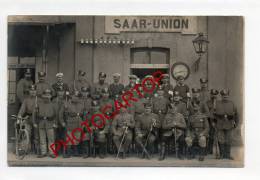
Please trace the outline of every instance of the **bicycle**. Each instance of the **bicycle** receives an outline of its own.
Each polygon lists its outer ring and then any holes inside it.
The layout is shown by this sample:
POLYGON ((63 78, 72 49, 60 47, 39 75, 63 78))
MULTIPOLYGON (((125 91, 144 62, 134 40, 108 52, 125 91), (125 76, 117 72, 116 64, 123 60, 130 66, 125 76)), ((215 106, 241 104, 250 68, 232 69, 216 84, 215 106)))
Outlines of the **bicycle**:
POLYGON ((26 116, 22 118, 19 118, 15 115, 11 115, 11 118, 16 120, 15 125, 15 150, 16 158, 20 160, 21 160, 25 157, 29 150, 30 143, 30 139, 28 130, 26 128, 26 122, 29 118, 29 116, 26 116))

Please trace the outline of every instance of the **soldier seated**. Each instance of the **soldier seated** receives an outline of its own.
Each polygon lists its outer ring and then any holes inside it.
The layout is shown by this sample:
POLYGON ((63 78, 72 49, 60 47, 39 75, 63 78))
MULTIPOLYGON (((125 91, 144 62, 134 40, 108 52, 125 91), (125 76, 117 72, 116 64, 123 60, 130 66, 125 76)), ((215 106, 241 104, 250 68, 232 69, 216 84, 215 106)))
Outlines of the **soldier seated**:
POLYGON ((185 143, 184 134, 185 136, 186 123, 183 115, 177 112, 177 106, 173 105, 175 104, 170 104, 169 107, 168 112, 165 117, 162 123, 162 133, 161 137, 162 145, 159 160, 164 160, 165 158, 165 146, 167 142, 172 141, 174 142, 176 157, 177 155, 179 159, 183 159, 184 154, 185 150, 185 143))
POLYGON ((126 108, 121 108, 119 114, 115 116, 115 117, 112 124, 113 140, 115 144, 118 151, 117 156, 118 157, 125 158, 126 151, 127 153, 128 151, 129 145, 131 144, 133 136, 133 129, 135 126, 135 122, 133 116, 134 115, 129 114, 126 108))
POLYGON ((206 115, 200 112, 200 106, 195 104, 196 105, 193 105, 194 114, 191 116, 189 121, 187 134, 185 140, 187 145, 188 151, 188 159, 190 159, 194 158, 195 154, 195 142, 198 142, 199 148, 199 161, 203 161, 204 159, 206 147, 209 128, 208 120, 206 115))
POLYGON ((136 124, 135 131, 136 135, 135 140, 140 147, 141 147, 142 157, 142 158, 146 158, 145 157, 149 159, 150 153, 153 152, 154 144, 155 141, 158 137, 158 129, 160 128, 160 124, 158 115, 152 113, 152 105, 150 104, 145 104, 145 112, 137 117, 136 120, 136 124))

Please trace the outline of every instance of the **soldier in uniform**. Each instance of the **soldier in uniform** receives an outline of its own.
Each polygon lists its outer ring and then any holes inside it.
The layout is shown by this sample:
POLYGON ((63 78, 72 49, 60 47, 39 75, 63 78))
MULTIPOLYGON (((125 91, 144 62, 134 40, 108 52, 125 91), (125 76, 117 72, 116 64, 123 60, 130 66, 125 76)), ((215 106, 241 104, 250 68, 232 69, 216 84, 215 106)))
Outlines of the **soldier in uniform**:
POLYGON ((131 144, 133 136, 133 130, 135 126, 135 122, 133 116, 127 112, 127 109, 123 108, 121 108, 119 114, 115 116, 115 117, 112 123, 113 140, 115 144, 120 157, 125 158, 125 153, 128 152, 129 145, 131 144))
POLYGON ((92 99, 96 100, 100 100, 101 96, 101 93, 102 89, 107 88, 108 90, 109 86, 108 83, 105 82, 106 76, 107 76, 104 72, 100 72, 99 75, 99 77, 97 78, 99 78, 97 83, 93 83, 95 84, 93 85, 91 95, 92 99))
POLYGON ((54 92, 51 86, 47 81, 46 83, 46 73, 44 72, 38 72, 38 76, 39 82, 36 83, 36 88, 37 96, 41 97, 41 96, 46 89, 47 89, 51 90, 51 94, 53 97, 54 93, 54 92))
POLYGON ((195 154, 195 147, 196 141, 198 143, 199 153, 199 161, 203 161, 206 153, 206 149, 208 133, 209 129, 208 118, 205 114, 200 111, 201 110, 199 105, 195 104, 193 108, 194 110, 194 114, 190 116, 189 124, 188 125, 188 129, 185 140, 187 145, 188 155, 188 159, 194 158, 195 154))
POLYGON ((204 78, 200 78, 200 87, 201 85, 200 94, 200 98, 202 102, 206 102, 209 101, 210 97, 210 93, 208 89, 208 80, 204 78))
MULTIPOLYGON (((105 121, 103 123, 99 116, 97 116, 92 120, 96 123, 94 124, 100 125, 100 126, 101 127, 96 127, 93 123, 92 121, 91 126, 93 130, 92 138, 93 143, 93 147, 94 152, 97 152, 99 156, 101 159, 105 158, 106 154, 107 136, 109 124, 105 121), (104 125, 101 126, 101 124, 102 124, 104 125)), ((92 118, 94 114, 102 114, 100 110, 100 107, 98 101, 93 101, 92 106, 92 118)), ((95 158, 95 153, 94 155, 95 158)))
MULTIPOLYGON (((160 124, 158 115, 152 113, 152 104, 147 103, 146 105, 145 103, 145 112, 141 114, 136 117, 135 136, 135 140, 140 147, 141 148, 141 152, 143 152, 143 149, 146 148, 149 154, 149 152, 153 152, 154 143, 155 141, 158 137, 158 129, 160 128, 160 124)), ((149 158, 147 155, 147 154, 142 153, 142 158, 149 158)))
POLYGON ((185 131, 187 127, 186 124, 184 117, 182 114, 178 113, 177 108, 172 102, 170 105, 169 103, 169 108, 167 113, 162 123, 162 133, 161 137, 162 145, 159 160, 164 160, 165 158, 165 147, 166 143, 170 141, 175 142, 174 147, 175 145, 175 150, 176 150, 178 146, 178 152, 177 151, 174 153, 177 153, 179 159, 183 159, 183 157, 185 153, 185 131))
POLYGON ((129 84, 125 86, 125 87, 124 91, 128 91, 135 87, 135 86, 137 82, 138 77, 135 75, 131 75, 127 76, 129 77, 129 84))
POLYGON ((167 113, 168 103, 169 105, 169 101, 166 97, 165 99, 164 92, 164 91, 162 87, 163 86, 159 86, 158 91, 157 89, 157 94, 155 94, 155 98, 154 96, 152 100, 153 108, 153 112, 159 116, 159 120, 162 122, 166 113, 167 113))
POLYGON ((75 91, 81 91, 82 87, 91 88, 91 83, 87 80, 85 76, 86 76, 86 72, 85 72, 81 70, 79 70, 78 73, 78 78, 77 80, 73 80, 73 81, 70 86, 70 92, 73 93, 75 91))
POLYGON ((61 109, 65 104, 66 102, 67 104, 67 98, 65 94, 65 92, 63 88, 63 86, 60 86, 56 88, 56 95, 57 95, 52 101, 55 107, 56 113, 58 119, 57 124, 57 128, 55 133, 55 137, 56 141, 61 140, 63 140, 65 137, 64 127, 62 125, 59 120, 59 114, 61 109))
POLYGON ((210 154, 214 153, 213 152, 213 148, 215 133, 215 126, 216 120, 214 114, 216 109, 216 105, 218 94, 219 92, 216 90, 215 89, 211 89, 210 94, 210 98, 207 102, 207 105, 209 109, 210 114, 209 119, 209 133, 208 148, 207 152, 210 154))
POLYGON ((114 83, 113 81, 113 83, 109 85, 109 93, 111 98, 114 99, 115 99, 116 95, 121 95, 121 93, 124 89, 124 85, 120 83, 120 76, 122 76, 118 73, 114 73, 113 76, 114 83))
POLYGON ((170 83, 170 79, 169 74, 162 74, 162 81, 161 79, 162 83, 163 84, 161 84, 164 90, 164 96, 167 98, 169 98, 169 93, 167 92, 172 91, 173 91, 173 87, 170 83))
POLYGON ((200 98, 200 89, 194 88, 192 90, 192 98, 189 104, 188 105, 188 110, 190 114, 190 115, 194 114, 194 108, 193 110, 194 105, 198 105, 200 108, 200 112, 204 114, 209 117, 210 115, 210 113, 207 105, 206 102, 202 101, 200 98))
POLYGON ((31 78, 32 74, 31 76, 31 71, 30 69, 26 69, 26 70, 24 74, 24 78, 20 79, 18 83, 17 84, 17 88, 16 92, 18 99, 20 103, 23 103, 24 99, 29 96, 29 89, 32 84, 33 86, 33 82, 31 78))
MULTIPOLYGON (((154 92, 143 92, 145 99, 151 101, 151 100, 154 96, 155 92, 156 94, 157 88, 158 85, 156 85, 153 91, 154 92)), ((148 80, 146 81, 145 82, 145 87, 148 89, 152 89, 153 84, 152 83, 152 82, 148 80)), ((144 79, 142 80, 150 78, 148 79, 154 79, 152 75, 146 75, 144 79)))
MULTIPOLYGON (((60 111, 60 122, 62 126, 66 129, 66 132, 69 136, 73 130, 77 128, 81 127, 82 117, 83 119, 84 113, 84 108, 80 98, 80 93, 79 91, 75 91, 71 98, 66 105, 63 106, 60 111)), ((79 151, 79 142, 78 140, 80 140, 82 135, 80 131, 73 132, 76 139, 79 139, 74 141, 74 144, 70 142, 68 143, 68 147, 64 155, 65 158, 72 156, 80 156, 79 151)))
POLYGON ((25 116, 29 116, 28 122, 26 122, 26 129, 28 130, 30 139, 31 150, 32 150, 37 154, 39 154, 39 141, 38 130, 35 128, 33 128, 32 116, 33 112, 37 106, 36 91, 35 86, 33 85, 31 85, 29 89, 29 97, 26 98, 23 102, 18 113, 18 119, 23 117, 25 116))
POLYGON ((220 153, 220 158, 231 159, 232 161, 231 152, 231 134, 232 130, 236 127, 238 123, 237 112, 236 108, 234 104, 230 99, 229 101, 229 90, 225 89, 220 92, 221 96, 222 99, 216 103, 215 117, 216 117, 216 125, 218 137, 220 153))
MULTIPOLYGON (((54 143, 55 137, 54 130, 57 126, 57 121, 56 110, 54 105, 51 101, 51 90, 49 89, 45 89, 41 97, 42 98, 38 103, 38 108, 33 110, 33 122, 34 128, 39 128, 40 149, 41 153, 38 157, 41 158, 47 156, 48 150, 47 152, 47 147, 49 147, 49 153, 51 152, 50 147, 50 145, 54 143)), ((50 157, 55 158, 54 154, 51 154, 50 157)))
MULTIPOLYGON (((104 114, 108 117, 111 117, 113 112, 114 112, 114 102, 110 97, 109 99, 110 95, 109 92, 110 92, 107 88, 103 88, 101 94, 102 92, 102 96, 100 100, 100 111, 103 111, 104 108, 108 106, 112 107, 111 108, 104 110, 106 111, 101 113, 106 113, 104 114)), ((112 127, 111 129, 113 118, 106 121, 107 129, 107 149, 109 153, 112 153, 113 151, 113 140, 112 127)), ((116 94, 115 97, 119 95, 117 94, 116 94)))
POLYGON ((180 75, 180 76, 177 77, 177 80, 176 85, 173 90, 173 91, 177 91, 179 92, 181 97, 182 97, 182 101, 186 103, 188 99, 190 88, 189 89, 188 85, 184 84, 184 77, 180 75))
POLYGON ((182 100, 181 102, 181 97, 179 92, 178 91, 174 91, 170 97, 170 103, 174 104, 177 108, 177 112, 183 115, 187 123, 189 113, 188 112, 186 105, 182 100))
POLYGON ((63 73, 60 72, 56 74, 56 77, 57 81, 53 84, 52 85, 53 91, 54 89, 54 96, 57 96, 57 91, 60 91, 58 90, 63 89, 65 91, 69 91, 69 87, 68 84, 64 83, 63 80, 63 75, 64 77, 63 73))
MULTIPOLYGON (((89 119, 91 117, 91 113, 92 109, 91 110, 92 105, 92 101, 90 97, 90 88, 84 87, 82 87, 81 90, 81 94, 82 96, 81 101, 83 105, 83 115, 84 121, 87 117, 89 119)), ((81 148, 83 156, 83 158, 88 158, 90 155, 90 138, 91 136, 89 132, 84 127, 85 136, 83 137, 82 138, 81 148)))

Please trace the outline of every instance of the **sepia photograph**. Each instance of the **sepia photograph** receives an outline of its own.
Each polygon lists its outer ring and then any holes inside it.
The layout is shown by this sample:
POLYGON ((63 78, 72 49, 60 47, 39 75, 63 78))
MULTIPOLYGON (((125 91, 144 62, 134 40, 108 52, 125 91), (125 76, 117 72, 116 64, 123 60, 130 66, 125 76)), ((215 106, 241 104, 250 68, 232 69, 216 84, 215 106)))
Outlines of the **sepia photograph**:
POLYGON ((7 73, 8 101, 7 123, 7 156, 8 166, 35 166, 126 167, 213 167, 240 168, 244 167, 245 132, 244 103, 244 16, 170 16, 142 15, 138 16, 86 15, 8 15, 7 20, 7 73))

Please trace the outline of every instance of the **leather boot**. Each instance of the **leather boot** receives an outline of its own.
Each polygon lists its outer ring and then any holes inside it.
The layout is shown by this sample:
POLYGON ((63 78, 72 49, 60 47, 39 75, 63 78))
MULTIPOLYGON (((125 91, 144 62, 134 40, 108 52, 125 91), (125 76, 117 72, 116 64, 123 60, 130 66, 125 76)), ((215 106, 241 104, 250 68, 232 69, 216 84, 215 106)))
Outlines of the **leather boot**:
POLYGON ((89 142, 88 141, 84 141, 83 144, 83 158, 88 158, 90 156, 89 147, 89 142))
POLYGON ((63 154, 63 158, 70 158, 71 157, 71 153, 72 149, 71 151, 72 147, 70 146, 68 146, 65 150, 64 148, 63 154))
POLYGON ((162 144, 161 149, 159 160, 161 161, 165 159, 165 144, 162 144))
POLYGON ((199 153, 199 161, 204 161, 205 153, 206 152, 205 148, 201 147, 200 146, 199 153))
POLYGON ((224 159, 225 157, 225 145, 223 144, 219 144, 219 147, 220 155, 219 159, 224 159))
POLYGON ((189 160, 194 159, 194 157, 193 148, 191 147, 187 147, 187 159, 189 160))
POLYGON ((104 143, 99 143, 99 157, 102 159, 104 159, 105 155, 105 147, 104 143))
POLYGON ((227 144, 225 144, 225 157, 224 158, 228 159, 233 160, 233 157, 231 157, 231 145, 227 144))

